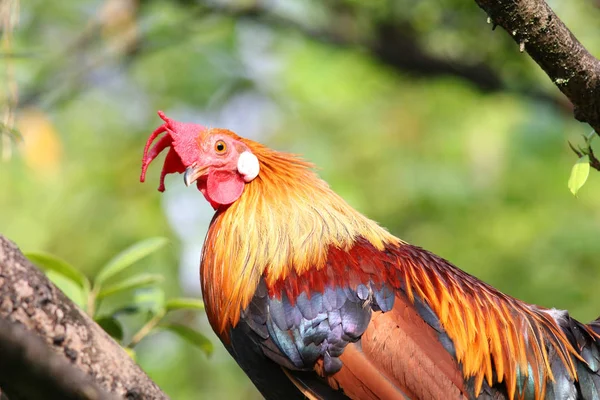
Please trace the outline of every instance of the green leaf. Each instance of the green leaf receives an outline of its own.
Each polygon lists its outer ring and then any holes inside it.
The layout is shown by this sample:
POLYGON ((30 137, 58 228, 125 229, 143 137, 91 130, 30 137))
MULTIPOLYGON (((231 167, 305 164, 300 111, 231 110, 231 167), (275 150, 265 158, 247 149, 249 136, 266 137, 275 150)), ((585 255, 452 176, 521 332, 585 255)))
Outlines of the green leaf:
POLYGON ((156 314, 165 307, 165 294, 163 289, 155 286, 156 287, 151 287, 141 290, 137 291, 134 296, 134 303, 139 309, 144 310, 149 310, 153 315, 156 314))
POLYGON ((65 261, 51 254, 39 252, 29 252, 24 254, 30 261, 45 271, 53 271, 72 281, 81 287, 85 291, 86 297, 90 289, 90 283, 86 276, 80 271, 65 261))
POLYGON ((131 246, 117 255, 111 260, 100 270, 95 279, 95 284, 100 285, 108 279, 121 272, 131 266, 136 262, 156 251, 168 243, 168 239, 161 237, 155 237, 137 243, 131 246))
POLYGON ((208 356, 210 356, 214 350, 213 345, 208 338, 201 333, 193 329, 183 325, 177 324, 166 324, 161 326, 160 328, 168 330, 176 334, 182 338, 200 349, 208 356))
POLYGON ((126 305, 112 310, 108 313, 114 318, 115 318, 119 316, 127 315, 131 315, 139 313, 141 311, 139 307, 135 305, 126 305))
POLYGON ((168 312, 169 311, 177 310, 181 309, 185 309, 204 310, 204 304, 202 300, 191 298, 174 298, 166 301, 165 307, 168 312))
POLYGON ((78 306, 83 309, 86 307, 87 295, 81 287, 77 283, 61 274, 53 270, 47 270, 46 274, 48 278, 56 286, 72 301, 78 306))
POLYGON ((589 175, 590 168, 588 155, 583 155, 577 162, 573 167, 568 182, 568 187, 572 193, 576 196, 578 192, 585 183, 589 175))
POLYGON ((102 289, 98 294, 97 298, 101 299, 114 294, 143 287, 145 286, 154 285, 162 281, 163 277, 157 274, 140 274, 108 286, 102 289))
POLYGON ((121 323, 116 319, 110 316, 104 316, 96 319, 96 323, 102 327, 105 332, 106 332, 117 341, 120 342, 123 338, 123 329, 121 323))

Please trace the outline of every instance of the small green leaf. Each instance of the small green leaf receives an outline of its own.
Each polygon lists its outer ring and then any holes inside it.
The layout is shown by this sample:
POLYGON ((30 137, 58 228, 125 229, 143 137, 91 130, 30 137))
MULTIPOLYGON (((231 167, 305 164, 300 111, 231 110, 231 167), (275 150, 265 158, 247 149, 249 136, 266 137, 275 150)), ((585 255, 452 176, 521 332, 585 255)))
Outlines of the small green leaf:
POLYGON ((174 298, 166 301, 165 307, 168 312, 169 311, 177 310, 181 309, 185 309, 204 310, 204 304, 202 300, 191 298, 174 298))
POLYGON ((141 290, 135 292, 134 298, 134 302, 137 307, 142 310, 149 310, 153 315, 156 314, 165 307, 165 294, 163 289, 159 287, 154 286, 141 290))
POLYGON ((26 257, 39 267, 45 271, 53 271, 72 281, 81 287, 87 295, 90 289, 90 283, 86 276, 80 271, 65 261, 57 257, 47 253, 37 252, 28 252, 30 253, 25 253, 26 257))
POLYGON ((157 274, 140 274, 108 286, 102 289, 98 294, 97 298, 102 299, 108 296, 118 293, 142 287, 156 284, 162 281, 163 277, 157 274))
POLYGON ((124 347, 125 352, 135 361, 136 361, 136 351, 133 349, 129 347, 124 347))
POLYGON ((590 168, 588 155, 583 155, 577 162, 573 167, 568 182, 568 187, 572 193, 576 196, 578 192, 585 183, 589 175, 590 168))
POLYGON ((85 309, 87 298, 87 293, 84 293, 84 289, 79 286, 79 284, 70 279, 63 275, 53 270, 47 270, 46 274, 48 278, 56 286, 72 301, 78 306, 83 309, 85 309))
POLYGON ((104 266, 99 272, 95 279, 95 284, 100 285, 108 279, 128 268, 136 262, 163 247, 169 241, 165 238, 161 237, 155 237, 137 243, 131 246, 117 255, 104 266))
POLYGON ((135 305, 126 305, 119 308, 111 310, 110 314, 113 318, 124 315, 131 315, 139 313, 141 311, 140 308, 135 305))
POLYGON ((208 356, 210 356, 214 350, 213 345, 208 338, 201 333, 195 330, 184 325, 176 324, 166 324, 161 326, 161 328, 169 330, 200 349, 208 356))
POLYGON ((96 319, 96 323, 102 327, 105 332, 106 332, 117 341, 120 342, 123 338, 123 329, 120 322, 114 318, 110 316, 104 316, 96 319))

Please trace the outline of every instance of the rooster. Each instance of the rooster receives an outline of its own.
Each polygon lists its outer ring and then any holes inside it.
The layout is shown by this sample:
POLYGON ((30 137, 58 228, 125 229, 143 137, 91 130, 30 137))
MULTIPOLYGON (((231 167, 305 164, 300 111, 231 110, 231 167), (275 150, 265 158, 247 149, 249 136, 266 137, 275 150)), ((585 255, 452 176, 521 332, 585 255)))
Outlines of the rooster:
POLYGON ((586 399, 600 400, 600 320, 585 325, 570 317, 566 311, 538 307, 508 296, 459 269, 437 255, 399 239, 352 208, 313 172, 313 166, 294 155, 275 151, 226 130, 175 121, 158 112, 164 122, 148 139, 144 151, 140 181, 144 181, 148 165, 165 149, 169 147, 160 178, 159 191, 165 191, 164 178, 169 173, 182 173, 186 186, 195 184, 215 211, 204 245, 200 268, 201 287, 210 324, 229 352, 266 399, 586 399))

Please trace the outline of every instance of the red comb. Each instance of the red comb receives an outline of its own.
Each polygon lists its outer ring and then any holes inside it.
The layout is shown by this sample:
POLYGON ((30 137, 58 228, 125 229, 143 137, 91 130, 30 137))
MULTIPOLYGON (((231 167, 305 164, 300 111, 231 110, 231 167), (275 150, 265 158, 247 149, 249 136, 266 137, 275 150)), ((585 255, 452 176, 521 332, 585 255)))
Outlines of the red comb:
POLYGON ((197 141, 196 140, 199 134, 206 128, 198 124, 178 122, 168 118, 162 111, 158 111, 158 115, 165 123, 156 129, 151 135, 147 141, 145 147, 142 162, 142 169, 140 181, 144 182, 147 169, 150 164, 165 148, 170 147, 164 163, 160 178, 160 183, 158 189, 161 192, 165 190, 164 179, 167 174, 172 173, 183 173, 185 169, 195 163, 199 154, 197 141), (158 136, 166 131, 166 135, 162 137, 152 146, 158 136))

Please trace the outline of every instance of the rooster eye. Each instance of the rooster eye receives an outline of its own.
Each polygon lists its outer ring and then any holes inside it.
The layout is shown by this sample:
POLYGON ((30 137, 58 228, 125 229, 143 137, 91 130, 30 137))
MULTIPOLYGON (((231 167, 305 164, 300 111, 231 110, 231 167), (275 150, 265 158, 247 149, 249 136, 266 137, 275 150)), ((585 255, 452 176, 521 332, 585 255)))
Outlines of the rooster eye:
POLYGON ((227 145, 226 144, 223 140, 220 140, 215 143, 215 150, 217 154, 223 154, 225 153, 227 149, 227 145))

